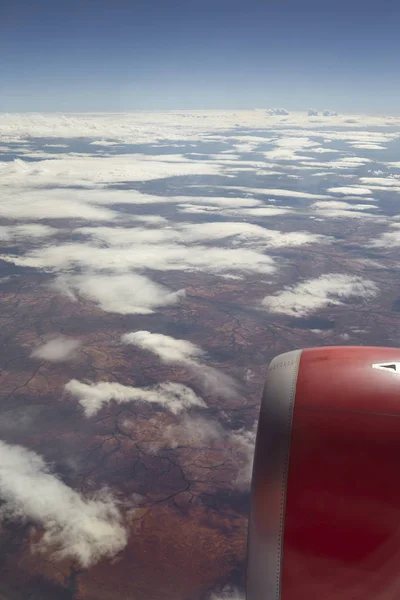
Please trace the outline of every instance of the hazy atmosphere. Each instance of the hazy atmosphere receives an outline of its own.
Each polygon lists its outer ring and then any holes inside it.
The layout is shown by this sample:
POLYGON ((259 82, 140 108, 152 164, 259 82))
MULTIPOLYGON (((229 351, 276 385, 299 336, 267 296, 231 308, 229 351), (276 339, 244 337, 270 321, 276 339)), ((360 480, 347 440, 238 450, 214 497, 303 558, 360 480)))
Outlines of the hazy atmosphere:
POLYGON ((390 72, 397 69, 398 41, 395 4, 338 3, 328 7, 312 2, 182 3, 164 2, 15 3, 1 8, 0 123, 0 300, 1 304, 0 503, 0 598, 7 600, 125 600, 239 600, 244 597, 247 525, 254 442, 263 383, 269 360, 283 351, 319 345, 399 345, 400 143, 399 82, 390 72))

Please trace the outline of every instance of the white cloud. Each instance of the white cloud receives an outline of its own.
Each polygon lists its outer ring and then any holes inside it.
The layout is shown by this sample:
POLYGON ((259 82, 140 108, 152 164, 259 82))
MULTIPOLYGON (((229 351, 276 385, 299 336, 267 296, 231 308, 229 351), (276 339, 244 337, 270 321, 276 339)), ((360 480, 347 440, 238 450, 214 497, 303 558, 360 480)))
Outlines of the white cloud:
POLYGON ((327 117, 338 116, 338 113, 334 111, 327 109, 325 109, 322 113, 323 116, 327 117))
POLYGON ((64 336, 57 336, 40 346, 32 352, 31 357, 52 362, 62 362, 74 359, 77 355, 77 351, 82 342, 80 340, 68 338, 64 336))
MULTIPOLYGON (((62 276, 55 285, 72 299, 80 296, 97 303, 105 311, 126 314, 144 314, 152 312, 155 308, 177 303, 184 294, 184 290, 172 291, 133 271, 148 269, 162 271, 204 271, 222 276, 245 272, 271 274, 275 272, 275 259, 265 254, 266 248, 288 247, 330 242, 330 238, 305 231, 283 232, 247 222, 230 221, 201 223, 172 223, 164 221, 161 227, 144 228, 140 227, 84 227, 74 230, 75 235, 89 236, 91 240, 84 243, 50 245, 25 251, 25 255, 2 255, 3 260, 19 265, 39 268, 62 276), (79 275, 67 274, 74 269, 78 269, 83 273, 79 275)), ((285 213, 285 209, 261 206, 243 215, 257 218, 285 213)))
POLYGON ((315 141, 310 140, 309 138, 296 136, 297 137, 284 136, 276 140, 275 143, 276 149, 262 153, 270 160, 284 161, 289 160, 287 161, 299 160, 305 158, 309 161, 313 159, 298 155, 296 152, 319 146, 320 144, 315 141))
POLYGON ((264 207, 232 209, 228 211, 228 216, 243 216, 252 217, 257 219, 261 217, 279 216, 293 212, 290 208, 277 207, 271 206, 262 206, 264 207))
MULTIPOLYGON (((84 193, 77 190, 38 190, 24 189, 4 186, 0 191, 0 216, 9 219, 25 220, 60 219, 84 219, 92 222, 101 221, 111 221, 117 217, 117 213, 104 207, 89 203, 90 194, 86 192, 86 199, 83 198, 84 193)), ((106 193, 99 190, 97 195, 99 199, 106 193)), ((108 199, 112 200, 112 192, 108 199)))
POLYGON ((193 214, 218 214, 227 217, 252 217, 256 219, 263 217, 268 217, 279 216, 290 213, 292 209, 272 206, 266 206, 251 208, 243 208, 223 209, 218 206, 209 206, 205 207, 200 205, 187 204, 183 204, 178 206, 178 210, 181 212, 193 214))
POLYGON ((319 114, 317 110, 313 109, 309 109, 308 112, 308 116, 318 116, 319 114))
POLYGON ((304 165, 312 169, 319 167, 326 169, 328 168, 341 170, 342 169, 352 169, 360 167, 362 165, 372 162, 370 159, 364 157, 350 156, 345 156, 333 161, 319 162, 315 162, 317 161, 311 163, 307 162, 301 162, 301 165, 304 165))
POLYGON ((361 149, 380 150, 385 150, 388 148, 379 144, 367 143, 351 143, 350 145, 355 148, 361 149))
POLYGON ((85 497, 62 482, 56 475, 52 474, 41 456, 22 447, 0 441, 0 496, 3 503, 0 508, 0 519, 12 519, 32 522, 43 529, 44 533, 38 544, 38 549, 44 552, 51 552, 56 560, 68 558, 78 561, 85 569, 103 558, 112 558, 127 545, 127 534, 122 524, 122 518, 116 502, 108 491, 104 490, 91 497, 85 497))
POLYGON ((307 280, 293 286, 289 286, 277 294, 265 297, 261 304, 271 312, 284 314, 295 317, 303 317, 327 306, 338 306, 343 304, 343 300, 350 298, 370 299, 378 295, 379 289, 375 283, 358 276, 334 273, 322 275, 317 278, 307 280))
POLYGON ((310 208, 315 211, 315 215, 323 219, 374 219, 375 223, 383 218, 378 214, 367 211, 379 209, 375 204, 351 204, 347 202, 335 201, 330 201, 326 202, 315 202, 310 208))
POLYGON ((351 203, 339 200, 334 200, 330 201, 319 201, 312 204, 310 208, 319 209, 335 209, 358 210, 364 210, 377 209, 378 206, 371 204, 351 204, 351 203))
POLYGON ((194 378, 197 385, 205 396, 211 396, 224 399, 230 401, 237 399, 241 396, 243 392, 239 383, 230 376, 215 368, 204 364, 205 363, 192 363, 191 365, 187 365, 189 372, 194 378))
MULTIPOLYGON (((135 244, 156 244, 171 242, 190 245, 225 240, 229 244, 235 247, 240 243, 240 248, 246 246, 253 248, 261 244, 267 247, 292 246, 322 242, 328 239, 323 236, 309 233, 304 231, 284 233, 255 224, 244 222, 213 222, 192 224, 182 223, 170 224, 159 229, 123 228, 102 227, 92 228, 83 228, 76 230, 78 233, 89 234, 95 239, 110 245, 125 246, 131 246, 135 244)), ((267 210, 265 214, 271 214, 267 210)))
POLYGON ((179 424, 167 426, 162 433, 163 440, 169 447, 174 448, 188 446, 201 449, 215 445, 228 449, 230 459, 234 462, 236 469, 236 475, 234 481, 235 488, 245 491, 249 489, 251 481, 256 435, 256 429, 248 430, 242 429, 233 431, 222 426, 217 420, 201 417, 193 417, 185 415, 179 424))
POLYGON ((170 382, 160 384, 150 388, 140 388, 128 386, 113 382, 83 383, 74 379, 65 384, 65 390, 73 397, 78 400, 84 410, 85 416, 91 417, 98 413, 105 405, 113 401, 119 404, 133 402, 138 402, 153 403, 163 407, 174 414, 177 414, 193 406, 205 408, 207 407, 203 399, 196 395, 192 389, 182 384, 170 382))
POLYGON ((322 210, 322 209, 318 212, 318 216, 322 218, 337 219, 347 218, 358 219, 356 218, 363 219, 374 218, 375 220, 379 218, 376 215, 371 213, 354 210, 338 209, 328 209, 322 210))
POLYGON ((394 231, 384 232, 380 237, 375 240, 367 242, 369 246, 392 249, 400 246, 400 223, 394 223, 390 226, 394 229, 394 231))
POLYGON ((322 177, 331 176, 332 173, 330 172, 318 172, 314 173, 309 174, 313 177, 322 177))
POLYGON ((110 156, 95 156, 89 155, 77 156, 71 153, 62 153, 40 161, 28 162, 18 159, 1 164, 0 174, 2 186, 44 187, 49 186, 59 187, 72 185, 77 186, 97 186, 128 181, 144 181, 175 176, 190 175, 218 175, 222 169, 216 162, 206 161, 195 161, 181 155, 162 155, 121 154, 110 156))
POLYGON ((222 210, 231 209, 239 207, 250 207, 262 205, 262 201, 260 200, 249 197, 242 198, 238 197, 227 197, 205 196, 181 196, 168 197, 166 200, 170 202, 181 204, 197 206, 204 206, 208 209, 208 205, 214 206, 219 208, 222 210))
POLYGON ((400 177, 391 175, 388 177, 364 177, 359 180, 368 186, 372 190, 380 190, 385 191, 396 192, 400 192, 400 177))
POLYGON ((177 364, 184 365, 195 379, 197 384, 203 391, 206 396, 211 395, 229 399, 237 398, 239 394, 239 385, 234 379, 215 368, 205 365, 200 359, 205 358, 205 352, 198 346, 188 341, 175 338, 161 334, 153 333, 146 331, 139 331, 125 334, 120 339, 127 344, 131 344, 155 354, 159 357, 161 361, 167 364, 177 364))
POLYGON ((245 600, 245 593, 241 591, 235 587, 231 586, 225 586, 221 592, 213 592, 211 596, 211 600, 245 600))
MULTIPOLYGON (((146 244, 132 245, 129 252, 122 247, 101 248, 87 244, 60 244, 39 249, 29 252, 24 256, 1 255, 2 259, 17 265, 41 268, 47 271, 65 271, 73 267, 80 267, 92 273, 94 269, 103 270, 110 270, 116 273, 124 274, 131 269, 153 269, 163 271, 175 270, 181 271, 190 269, 218 274, 231 273, 236 271, 269 274, 275 272, 275 260, 259 251, 245 248, 225 248, 196 245, 192 247, 175 244, 146 244)), ((71 286, 76 286, 89 296, 93 296, 99 289, 99 299, 105 306, 109 306, 106 293, 101 289, 103 281, 94 276, 93 289, 90 279, 84 276, 71 277, 71 286)), ((160 305, 176 299, 167 293, 160 298, 160 305)), ((110 304, 113 306, 118 305, 118 298, 110 304)), ((124 295, 129 294, 128 290, 124 295)))
POLYGON ((124 334, 121 339, 125 344, 132 344, 140 348, 154 353, 165 363, 189 363, 200 358, 205 354, 201 348, 188 341, 174 338, 166 335, 154 333, 142 330, 135 332, 124 334))
POLYGON ((101 139, 102 140, 96 140, 92 142, 90 142, 90 145, 101 146, 113 146, 118 145, 118 142, 101 139))
POLYGON ((62 148, 66 148, 70 147, 66 144, 46 144, 43 146, 51 148, 59 148, 64 149, 62 148))
POLYGON ((235 481, 235 487, 242 490, 247 490, 249 487, 251 482, 253 465, 255 441, 256 441, 256 429, 250 431, 242 429, 231 433, 231 441, 234 451, 236 450, 238 456, 239 468, 235 481))
POLYGON ((338 194, 359 196, 370 195, 372 190, 366 187, 356 186, 343 186, 341 187, 336 187, 328 188, 328 193, 338 194))
POLYGON ((147 194, 131 189, 120 190, 99 188, 93 189, 66 189, 58 188, 37 190, 29 187, 26 180, 22 179, 18 186, 11 185, 0 187, 0 216, 10 219, 27 220, 56 219, 82 219, 90 222, 122 220, 126 222, 129 217, 133 221, 162 222, 163 218, 158 215, 128 215, 114 210, 114 205, 122 204, 129 205, 167 204, 179 204, 183 203, 201 205, 217 205, 222 208, 249 207, 262 205, 262 201, 250 198, 196 196, 159 196, 147 194))
MULTIPOLYGON (((213 186, 217 188, 222 188, 222 187, 226 190, 235 191, 260 195, 265 195, 281 197, 312 199, 317 200, 328 199, 332 197, 325 194, 314 194, 314 193, 276 188, 256 188, 239 186, 213 186)), ((214 199, 210 197, 211 201, 214 199)))
POLYGON ((324 218, 359 218, 363 219, 372 218, 376 221, 382 217, 374 213, 366 212, 370 210, 378 209, 378 206, 371 204, 353 204, 342 201, 322 201, 320 202, 316 202, 312 204, 311 209, 316 211, 317 215, 324 218))
POLYGON ((134 220, 137 221, 146 223, 149 225, 163 225, 168 223, 167 219, 161 216, 157 215, 133 215, 134 220))
POLYGON ((188 446, 195 447, 202 449, 216 442, 221 442, 226 440, 227 436, 227 431, 222 427, 218 421, 204 418, 205 417, 192 417, 186 414, 178 424, 168 425, 163 430, 162 435, 168 447, 175 448, 179 446, 188 446))
POLYGON ((132 273, 126 273, 118 275, 89 274, 64 276, 56 284, 56 288, 73 297, 77 294, 99 305, 102 310, 121 314, 150 314, 158 307, 176 304, 185 294, 184 290, 172 292, 164 286, 155 283, 145 276, 132 273))
POLYGON ((289 113, 286 109, 282 108, 271 108, 266 110, 266 114, 269 116, 284 116, 289 115, 289 113))
POLYGON ((20 225, 16 225, 0 226, 0 242, 11 242, 13 243, 21 240, 28 241, 33 238, 34 240, 48 237, 56 234, 58 230, 50 226, 39 224, 22 224, 20 225))
POLYGON ((219 206, 206 206, 191 204, 179 204, 177 208, 179 212, 194 214, 225 214, 225 210, 220 208, 219 206))
POLYGON ((327 153, 339 153, 339 150, 334 149, 330 148, 316 147, 318 148, 311 148, 307 151, 310 152, 322 154, 327 153))
MULTIPOLYGON (((108 113, 82 114, 14 114, 0 114, 0 136, 5 144, 13 142, 24 143, 26 137, 67 138, 83 138, 114 141, 136 144, 141 143, 163 143, 170 145, 174 142, 180 143, 182 139, 194 141, 214 138, 239 125, 249 130, 254 129, 256 134, 265 126, 266 111, 262 110, 225 111, 215 110, 206 111, 175 111, 167 113, 160 111, 143 112, 141 111, 115 114, 108 113)), ((331 117, 322 115, 313 122, 306 112, 291 111, 284 119, 274 119, 274 126, 278 129, 291 129, 319 128, 324 125, 331 126, 331 117)), ((350 117, 352 130, 359 128, 393 127, 400 123, 400 119, 375 116, 349 115, 340 115, 335 118, 335 125, 347 127, 350 117)), ((341 131, 333 133, 341 134, 341 131)))

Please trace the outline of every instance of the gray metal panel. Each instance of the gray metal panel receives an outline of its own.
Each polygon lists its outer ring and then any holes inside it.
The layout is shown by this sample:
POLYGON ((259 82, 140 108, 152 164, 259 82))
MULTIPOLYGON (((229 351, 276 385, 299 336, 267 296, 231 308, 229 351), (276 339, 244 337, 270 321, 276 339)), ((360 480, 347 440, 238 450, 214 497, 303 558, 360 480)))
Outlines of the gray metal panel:
POLYGON ((283 552, 283 538, 288 468, 292 422, 299 362, 302 350, 298 350, 279 355, 270 363, 260 411, 254 465, 252 487, 252 502, 249 526, 247 579, 247 600, 279 600, 281 596, 281 567, 283 552))

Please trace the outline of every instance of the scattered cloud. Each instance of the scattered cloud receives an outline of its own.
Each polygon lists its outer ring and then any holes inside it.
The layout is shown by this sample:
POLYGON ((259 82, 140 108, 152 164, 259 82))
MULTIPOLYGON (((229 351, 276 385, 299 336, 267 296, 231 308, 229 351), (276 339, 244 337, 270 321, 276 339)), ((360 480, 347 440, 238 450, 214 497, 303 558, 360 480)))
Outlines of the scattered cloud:
POLYGON ((273 196, 280 197, 299 198, 319 200, 326 199, 330 199, 331 196, 324 194, 317 194, 303 191, 283 189, 277 188, 258 188, 239 186, 214 186, 220 188, 222 187, 226 190, 243 192, 248 194, 263 195, 273 196))
POLYGON ((163 363, 180 364, 191 363, 199 358, 203 358, 205 354, 201 348, 188 341, 161 334, 153 333, 142 330, 135 332, 124 334, 121 339, 125 344, 132 344, 142 349, 147 350, 157 355, 163 363))
POLYGON ((40 161, 29 162, 18 159, 1 164, 0 172, 2 180, 2 186, 41 188, 48 186, 58 187, 67 186, 84 186, 95 187, 114 183, 138 181, 148 181, 161 178, 186 175, 217 175, 221 172, 221 168, 216 161, 196 161, 179 154, 174 155, 119 154, 107 156, 94 156, 88 153, 81 156, 70 153, 62 153, 40 161))
POLYGON ((322 209, 318 211, 318 217, 322 219, 341 219, 345 218, 358 219, 356 218, 362 219, 373 218, 377 219, 378 217, 371 213, 354 210, 340 209, 328 209, 322 210, 322 209))
POLYGON ((292 212, 292 208, 269 206, 264 205, 263 207, 249 208, 233 209, 229 211, 229 216, 240 216, 251 217, 257 219, 261 217, 265 217, 280 216, 292 212))
POLYGON ((388 148, 379 144, 367 143, 351 143, 350 145, 355 148, 361 149, 374 150, 385 150, 388 148))
MULTIPOLYGON (((94 299, 96 295, 104 306, 110 306, 108 299, 108 292, 101 289, 107 282, 103 276, 93 275, 93 281, 89 275, 95 270, 124 275, 124 279, 128 271, 138 269, 150 269, 162 271, 177 271, 192 270, 220 274, 236 272, 249 272, 267 274, 275 273, 275 259, 266 255, 258 248, 233 248, 207 246, 200 244, 191 246, 176 244, 139 244, 130 246, 130 251, 125 247, 99 247, 88 244, 71 244, 49 246, 28 252, 24 256, 14 255, 2 255, 1 259, 18 265, 39 268, 49 272, 65 272, 73 268, 78 268, 88 272, 88 276, 70 276, 71 287, 79 287, 83 294, 94 299)), ((171 303, 177 299, 166 293, 162 295, 162 301, 159 305, 171 303)), ((110 305, 114 307, 119 304, 117 297, 110 305)), ((113 299, 115 294, 111 289, 110 293, 113 299)), ((131 304, 135 306, 132 293, 131 304)), ((114 282, 110 278, 108 286, 114 282)), ((146 300, 144 292, 141 299, 146 300)), ((117 284, 121 281, 118 275, 117 284)), ((181 292, 177 292, 180 298, 181 292)))
POLYGON ((322 147, 318 147, 314 148, 310 148, 307 152, 311 152, 319 154, 330 153, 330 154, 335 153, 339 153, 340 151, 336 149, 334 149, 330 147, 326 148, 322 147))
POLYGON ((167 425, 163 431, 164 443, 171 448, 176 448, 180 446, 189 446, 202 449, 215 443, 225 442, 229 433, 217 420, 207 419, 203 417, 193 417, 185 414, 179 424, 167 425))
POLYGON ((65 390, 73 397, 78 400, 84 411, 86 417, 91 417, 97 414, 104 406, 113 401, 119 404, 133 402, 140 402, 156 404, 168 410, 174 414, 177 414, 193 406, 205 408, 207 407, 203 399, 196 395, 192 389, 182 384, 170 382, 162 383, 156 386, 149 388, 140 388, 124 385, 114 382, 84 383, 74 379, 65 384, 65 390))
POLYGON ((254 456, 254 451, 256 439, 256 427, 251 431, 243 429, 235 431, 231 434, 231 441, 233 448, 236 448, 240 465, 235 481, 236 488, 243 490, 247 490, 250 485, 252 477, 253 462, 254 456))
POLYGON ((118 142, 114 141, 107 140, 101 139, 102 140, 97 140, 90 142, 90 145, 101 146, 113 146, 118 145, 118 142))
POLYGON ((70 147, 67 145, 69 144, 45 144, 44 146, 48 148, 57 148, 62 149, 70 147))
POLYGON ((250 207, 263 205, 261 201, 251 197, 243 197, 245 198, 229 196, 225 197, 211 196, 201 196, 197 195, 195 196, 176 196, 169 198, 172 200, 180 204, 184 203, 185 204, 190 205, 190 204, 203 206, 204 205, 213 205, 217 206, 222 210, 228 209, 227 210, 239 207, 250 207))
POLYGON ((334 111, 327 109, 325 109, 322 113, 323 116, 327 117, 338 116, 338 113, 334 111))
POLYGON ((0 226, 0 243, 9 242, 14 243, 22 240, 26 243, 33 239, 33 240, 45 238, 56 234, 58 231, 57 229, 46 225, 38 224, 23 224, 19 225, 14 225, 0 226))
POLYGON ((55 283, 55 288, 71 298, 76 300, 76 296, 82 297, 99 305, 102 310, 121 314, 150 314, 157 308, 178 303, 186 295, 184 290, 172 292, 164 286, 155 283, 145 276, 133 273, 126 273, 118 275, 89 274, 83 275, 67 275, 59 278, 55 283))
MULTIPOLYGON (((55 190, 45 189, 40 191, 31 189, 27 185, 27 189, 11 186, 0 186, 0 217, 17 220, 36 221, 46 219, 80 219, 92 222, 103 221, 112 221, 118 217, 117 213, 105 207, 90 203, 90 194, 85 194, 77 190, 55 190)), ((96 195, 99 202, 106 192, 99 190, 96 195)), ((28 232, 27 225, 19 225, 25 229, 15 230, 17 232, 28 232)), ((36 233, 45 233, 44 229, 36 229, 36 233)), ((112 192, 107 201, 112 201, 112 192)), ((51 235, 49 228, 46 235, 51 235)))
POLYGON ((309 109, 308 112, 308 116, 318 116, 319 114, 319 112, 317 110, 313 109, 309 109))
POLYGON ((0 468, 0 496, 2 503, 0 510, 0 520, 5 519, 20 520, 33 523, 44 531, 37 546, 38 550, 51 553, 56 560, 71 559, 78 561, 83 567, 88 567, 104 558, 112 558, 127 545, 127 533, 122 523, 122 517, 116 501, 106 489, 91 496, 84 496, 66 485, 52 472, 41 456, 18 445, 10 445, 0 440, 1 463, 0 468))
POLYGON ((376 222, 381 217, 375 213, 369 212, 367 211, 378 209, 379 207, 373 204, 352 204, 348 202, 340 201, 322 201, 320 202, 316 202, 311 205, 311 210, 315 210, 318 216, 322 218, 358 218, 363 219, 374 218, 376 222))
POLYGON ((255 220, 263 217, 269 217, 280 216, 292 212, 291 208, 268 206, 264 205, 263 207, 247 208, 222 209, 218 206, 209 206, 205 207, 200 205, 188 204, 177 205, 180 212, 195 214, 218 214, 227 217, 253 217, 255 220))
POLYGON ((358 298, 362 300, 370 300, 379 294, 379 287, 372 281, 357 276, 335 273, 322 275, 317 278, 304 281, 293 286, 288 286, 282 291, 264 298, 261 304, 270 312, 285 314, 294 317, 303 317, 327 306, 340 306, 349 298, 358 298))
POLYGON ((158 215, 134 215, 133 217, 135 221, 146 223, 148 225, 154 226, 156 225, 167 224, 168 222, 166 218, 158 215))
POLYGON ((307 150, 320 145, 317 141, 313 141, 306 137, 297 137, 284 136, 277 139, 275 142, 276 149, 264 152, 265 157, 271 160, 286 161, 300 160, 304 158, 308 160, 313 160, 296 153, 303 150, 309 151, 307 150))
POLYGON ((233 430, 223 427, 217 420, 203 417, 193 417, 189 415, 184 415, 182 420, 177 424, 167 426, 163 432, 164 443, 171 448, 183 447, 188 446, 202 449, 215 445, 222 446, 229 449, 230 455, 235 464, 237 471, 234 481, 234 487, 243 491, 248 491, 251 482, 255 443, 256 437, 256 429, 250 430, 241 429, 239 430, 233 430))
POLYGON ((268 229, 259 225, 245 222, 227 221, 215 222, 189 224, 187 223, 176 224, 171 223, 164 227, 156 229, 98 227, 94 228, 81 228, 76 232, 91 235, 96 241, 105 242, 109 245, 130 246, 141 243, 148 244, 171 243, 191 246, 198 243, 206 243, 224 240, 227 245, 256 248, 261 244, 267 247, 295 246, 326 241, 326 237, 302 231, 285 233, 272 229, 268 229))
POLYGON ((393 230, 388 232, 383 233, 380 237, 375 240, 368 242, 368 246, 371 246, 379 248, 386 248, 390 249, 400 247, 400 223, 392 223, 391 226, 393 230))
POLYGON ((243 393, 241 386, 235 379, 216 368, 200 363, 196 364, 187 365, 187 366, 190 373, 194 378, 197 385, 205 396, 212 396, 215 398, 221 398, 228 401, 237 400, 243 393))
POLYGON ((344 169, 354 169, 359 167, 365 164, 372 162, 371 160, 365 157, 349 156, 343 156, 335 160, 328 161, 324 162, 317 162, 315 161, 311 163, 306 162, 299 163, 313 169, 320 167, 324 169, 330 168, 339 170, 344 169))
POLYGON ((34 350, 31 355, 34 358, 51 362, 63 362, 73 360, 77 355, 77 351, 82 343, 80 340, 68 338, 64 336, 58 336, 48 341, 34 350))
POLYGON ((310 208, 326 210, 324 209, 332 209, 358 210, 364 210, 377 209, 378 206, 371 204, 352 204, 349 202, 338 200, 334 200, 330 201, 319 201, 312 204, 310 208))
POLYGON ((341 186, 337 187, 332 187, 327 190, 329 193, 346 195, 363 196, 371 194, 371 189, 366 187, 356 186, 341 186))
POLYGON ((178 339, 168 336, 147 331, 138 331, 125 334, 121 338, 123 343, 131 344, 155 354, 166 364, 179 364, 186 367, 206 396, 211 395, 233 400, 238 397, 240 386, 234 379, 215 368, 207 365, 199 360, 206 357, 205 353, 201 348, 194 344, 185 340, 178 339))
POLYGON ((289 115, 289 113, 286 109, 282 108, 271 108, 266 110, 266 114, 269 116, 285 116, 289 115))
POLYGON ((387 177, 362 177, 360 180, 362 183, 367 185, 372 191, 379 190, 381 191, 400 192, 400 177, 392 174, 387 177))

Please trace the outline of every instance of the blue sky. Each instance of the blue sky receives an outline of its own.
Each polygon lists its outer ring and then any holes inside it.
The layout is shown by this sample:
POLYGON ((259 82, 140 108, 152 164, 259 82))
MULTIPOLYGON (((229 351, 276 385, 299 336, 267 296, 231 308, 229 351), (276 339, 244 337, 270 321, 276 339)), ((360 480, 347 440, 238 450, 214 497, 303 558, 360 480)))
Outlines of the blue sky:
POLYGON ((400 40, 400 7, 396 1, 340 0, 328 2, 312 0, 107 0, 37 0, 0 0, 0 111, 111 111, 143 109, 261 108, 280 105, 288 109, 331 108, 338 111, 400 114, 400 80, 399 76, 400 40))

